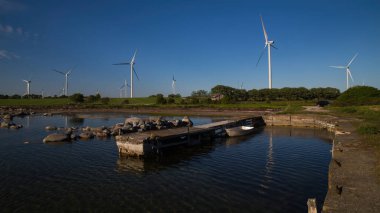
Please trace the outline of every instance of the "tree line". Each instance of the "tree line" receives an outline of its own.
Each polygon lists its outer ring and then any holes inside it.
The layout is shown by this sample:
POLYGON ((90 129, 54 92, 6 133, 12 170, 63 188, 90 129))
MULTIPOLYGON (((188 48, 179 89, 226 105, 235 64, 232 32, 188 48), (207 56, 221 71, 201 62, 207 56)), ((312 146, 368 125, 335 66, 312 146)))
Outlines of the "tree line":
MULTIPOLYGON (((289 101, 294 100, 322 100, 320 99, 334 100, 340 96, 340 92, 339 89, 329 87, 323 88, 314 88, 308 89, 304 87, 290 88, 292 87, 277 88, 267 89, 254 89, 250 90, 238 89, 227 86, 221 85, 217 85, 211 89, 210 96, 215 96, 216 94, 220 94, 223 96, 222 99, 227 99, 232 102, 247 101, 266 101, 285 100, 289 101)), ((198 94, 197 92, 192 94, 198 94)))

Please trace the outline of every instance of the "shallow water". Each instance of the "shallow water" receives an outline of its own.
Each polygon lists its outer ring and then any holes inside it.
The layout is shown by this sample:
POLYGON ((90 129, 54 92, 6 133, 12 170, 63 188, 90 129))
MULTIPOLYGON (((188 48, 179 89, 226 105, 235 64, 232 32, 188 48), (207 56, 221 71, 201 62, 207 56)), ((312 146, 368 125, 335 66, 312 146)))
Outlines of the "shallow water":
MULTIPOLYGON (((197 146, 164 151, 161 155, 151 159, 139 159, 119 157, 114 138, 101 140, 95 139, 70 143, 44 144, 41 139, 48 134, 43 128, 48 125, 67 126, 109 126, 122 122, 127 115, 119 114, 80 114, 81 119, 64 116, 47 117, 35 116, 14 119, 15 123, 25 125, 22 129, 16 130, 0 129, 0 206, 3 211, 51 211, 144 212, 148 211, 179 212, 307 212, 307 198, 316 197, 320 207, 327 190, 328 166, 330 159, 331 144, 327 132, 311 129, 299 129, 266 127, 261 133, 245 137, 220 139, 197 146)), ((209 123, 222 118, 215 119, 198 117, 192 119, 195 124, 209 123)))

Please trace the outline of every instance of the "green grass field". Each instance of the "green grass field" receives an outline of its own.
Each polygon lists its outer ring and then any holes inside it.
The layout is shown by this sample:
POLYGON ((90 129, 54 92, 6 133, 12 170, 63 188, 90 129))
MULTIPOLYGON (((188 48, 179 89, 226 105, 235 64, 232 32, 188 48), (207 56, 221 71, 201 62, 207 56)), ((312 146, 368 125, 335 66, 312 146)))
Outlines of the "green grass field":
MULTIPOLYGON (((284 110, 289 113, 298 111, 303 110, 301 106, 308 105, 314 105, 314 102, 296 101, 283 101, 261 102, 249 102, 230 104, 179 104, 181 99, 176 99, 176 104, 167 104, 161 105, 155 103, 156 99, 153 97, 149 97, 145 98, 130 98, 126 99, 122 98, 111 98, 108 104, 102 104, 101 102, 76 104, 77 106, 87 108, 92 106, 97 107, 101 106, 125 108, 138 106, 145 107, 155 107, 174 108, 178 107, 183 108, 204 108, 227 109, 253 109, 260 110, 267 109, 284 110), (123 103, 126 100, 128 100, 128 104, 123 103)), ((0 106, 21 107, 62 107, 67 105, 74 104, 69 99, 65 98, 59 98, 57 99, 0 99, 0 106)))

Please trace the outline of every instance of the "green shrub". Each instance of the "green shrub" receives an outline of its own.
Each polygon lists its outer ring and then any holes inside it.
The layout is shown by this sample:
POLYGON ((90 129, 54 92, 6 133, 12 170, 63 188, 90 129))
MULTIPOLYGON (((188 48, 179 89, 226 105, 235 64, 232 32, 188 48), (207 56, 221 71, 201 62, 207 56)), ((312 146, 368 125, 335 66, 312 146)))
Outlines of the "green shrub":
POLYGON ((366 124, 361 125, 358 129, 358 132, 361 134, 365 134, 369 135, 378 134, 379 132, 379 130, 377 126, 366 124))
POLYGON ((334 103, 334 105, 339 106, 354 106, 369 105, 373 105, 380 104, 380 91, 377 89, 373 87, 365 86, 357 86, 350 88, 340 95, 334 103))
POLYGON ((100 100, 102 104, 108 104, 110 102, 110 98, 106 97, 102 98, 100 100))
POLYGON ((221 100, 221 103, 224 104, 231 104, 235 102, 230 96, 225 95, 221 100))
POLYGON ((168 97, 167 102, 169 104, 174 104, 175 103, 175 99, 172 97, 168 97))
POLYGON ((126 99, 122 101, 121 104, 129 104, 129 100, 127 99, 126 99))
POLYGON ((76 93, 70 96, 70 100, 75 103, 82 103, 84 102, 84 98, 83 94, 79 93, 76 93))
POLYGON ((156 104, 166 104, 166 100, 162 94, 157 94, 156 97, 156 104))
POLYGON ((354 107, 344 107, 340 109, 342 111, 340 112, 347 113, 356 113, 357 111, 358 110, 354 107))

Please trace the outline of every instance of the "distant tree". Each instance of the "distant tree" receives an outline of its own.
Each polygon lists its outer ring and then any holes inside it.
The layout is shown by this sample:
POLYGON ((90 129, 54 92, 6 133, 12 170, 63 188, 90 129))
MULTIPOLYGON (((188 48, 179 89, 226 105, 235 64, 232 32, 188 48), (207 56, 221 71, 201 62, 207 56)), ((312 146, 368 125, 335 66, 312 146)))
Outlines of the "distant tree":
POLYGON ((203 98, 201 98, 199 99, 199 103, 204 104, 211 104, 212 102, 211 98, 207 97, 203 98))
POLYGON ((185 100, 185 99, 182 98, 180 101, 181 106, 182 105, 187 104, 185 100))
POLYGON ((166 100, 163 95, 164 94, 157 94, 156 97, 156 104, 166 104, 166 100))
POLYGON ((7 95, 0 95, 0 99, 8 99, 10 97, 7 95))
POLYGON ((235 102, 235 100, 229 96, 227 95, 223 95, 225 96, 221 99, 221 103, 224 104, 231 104, 235 102))
POLYGON ((228 86, 220 85, 218 85, 214 87, 211 90, 211 94, 223 94, 225 96, 231 96, 229 97, 233 96, 234 92, 236 89, 233 88, 228 86))
POLYGON ((199 98, 195 96, 191 96, 193 97, 190 97, 190 103, 193 104, 199 104, 199 98))
POLYGON ((339 97, 340 96, 340 92, 339 89, 328 87, 326 88, 324 88, 324 90, 323 95, 325 99, 333 100, 339 97))
POLYGON ((110 98, 108 97, 104 97, 100 99, 101 103, 104 104, 108 104, 110 102, 110 98))
POLYGON ((175 99, 172 97, 168 97, 167 102, 169 104, 174 104, 175 103, 175 99))
POLYGON ((196 90, 198 91, 193 91, 191 95, 193 97, 205 97, 209 96, 209 93, 205 90, 196 90))
POLYGON ((86 100, 86 102, 91 103, 93 103, 97 101, 97 98, 93 95, 89 95, 86 100))
POLYGON ((248 93, 247 91, 249 99, 252 100, 258 100, 258 97, 259 93, 257 89, 251 89, 253 90, 249 90, 248 93))
POLYGON ((98 92, 95 96, 96 101, 99 101, 101 98, 101 96, 98 92))
POLYGON ((70 100, 75 103, 82 103, 84 102, 84 98, 83 94, 79 93, 76 93, 70 96, 70 100))
POLYGON ((11 96, 10 99, 21 99, 21 96, 17 94, 15 94, 11 96))

